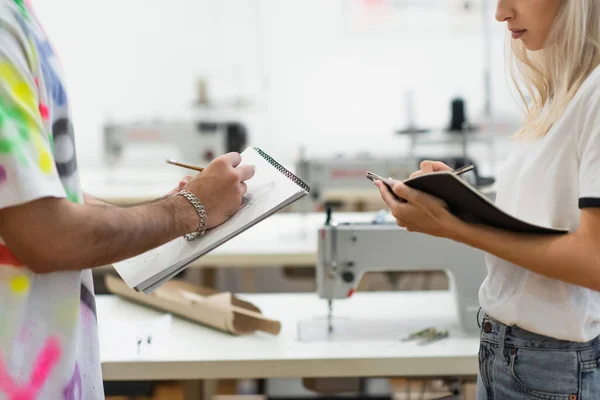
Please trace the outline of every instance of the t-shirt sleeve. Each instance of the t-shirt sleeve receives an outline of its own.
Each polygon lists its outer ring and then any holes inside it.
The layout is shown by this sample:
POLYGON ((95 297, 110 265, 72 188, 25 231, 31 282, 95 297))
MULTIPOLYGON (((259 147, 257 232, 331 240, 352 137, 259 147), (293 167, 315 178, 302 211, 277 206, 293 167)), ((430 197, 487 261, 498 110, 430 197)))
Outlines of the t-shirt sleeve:
POLYGON ((48 120, 48 105, 40 104, 39 83, 33 72, 35 65, 35 50, 25 37, 20 37, 18 29, 7 28, 4 24, 0 24, 0 209, 24 203, 44 197, 66 197, 66 193, 57 171, 53 155, 53 142, 48 120))
MULTIPOLYGON (((579 155, 579 208, 583 208, 600 207, 600 100, 596 94, 589 102, 584 113, 582 128, 580 134, 578 151, 579 155)), ((596 90, 595 93, 600 93, 600 90, 596 90)))

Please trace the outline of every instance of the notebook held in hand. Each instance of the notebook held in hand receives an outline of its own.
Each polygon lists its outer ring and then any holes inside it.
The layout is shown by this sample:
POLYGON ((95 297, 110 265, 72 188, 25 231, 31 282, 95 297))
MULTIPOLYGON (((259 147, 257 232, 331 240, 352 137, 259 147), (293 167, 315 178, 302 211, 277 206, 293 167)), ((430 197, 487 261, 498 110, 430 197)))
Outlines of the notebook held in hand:
POLYGON ((188 241, 181 237, 140 255, 114 264, 114 268, 129 287, 148 293, 154 290, 183 270, 192 262, 214 250, 223 244, 285 207, 307 195, 311 188, 258 147, 251 147, 241 153, 241 165, 255 165, 255 174, 250 180, 246 181, 247 189, 240 208, 229 220, 217 227, 206 232, 205 235, 192 241, 188 241))
MULTIPOLYGON (((441 171, 408 179, 402 182, 407 186, 439 198, 446 202, 451 213, 466 222, 486 225, 505 230, 521 233, 544 234, 563 234, 569 231, 565 229, 557 229, 539 226, 527 222, 505 213, 486 197, 464 180, 451 171, 441 171)), ((381 181, 391 189, 391 183, 387 179, 381 181)), ((371 176, 366 176, 371 180, 371 176)))

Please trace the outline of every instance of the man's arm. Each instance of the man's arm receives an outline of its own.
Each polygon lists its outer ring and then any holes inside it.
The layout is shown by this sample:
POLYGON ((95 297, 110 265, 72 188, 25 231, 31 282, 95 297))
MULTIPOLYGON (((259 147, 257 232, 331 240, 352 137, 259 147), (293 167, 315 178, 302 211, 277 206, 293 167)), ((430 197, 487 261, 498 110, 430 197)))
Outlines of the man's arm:
POLYGON ((110 207, 99 205, 85 205, 75 204, 65 199, 45 198, 23 205, 0 210, 0 234, 17 259, 35 273, 45 273, 63 270, 78 270, 110 264, 142 253, 197 229, 199 225, 199 216, 191 204, 183 197, 177 196, 154 203, 130 208, 110 207))
MULTIPOLYGON (((183 196, 172 196, 147 204, 125 208, 73 203, 66 198, 46 197, 14 206, 0 209, 0 236, 17 259, 35 273, 46 273, 64 270, 77 270, 106 265, 138 255, 183 235, 197 230, 201 219, 193 205, 183 196)), ((236 153, 229 153, 212 161, 203 172, 185 184, 183 188, 196 195, 206 210, 207 228, 213 228, 223 223, 239 209, 243 195, 247 189, 245 182, 254 175, 254 167, 240 164, 242 158, 236 153)))

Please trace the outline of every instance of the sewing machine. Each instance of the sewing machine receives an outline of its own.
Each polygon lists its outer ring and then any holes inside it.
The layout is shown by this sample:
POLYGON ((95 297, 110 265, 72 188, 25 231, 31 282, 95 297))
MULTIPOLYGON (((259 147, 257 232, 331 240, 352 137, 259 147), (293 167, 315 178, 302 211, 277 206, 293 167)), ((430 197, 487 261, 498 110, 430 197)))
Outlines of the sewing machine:
POLYGON ((325 208, 331 197, 348 198, 359 196, 365 197, 370 196, 374 198, 379 195, 372 183, 365 178, 365 171, 376 171, 381 175, 398 179, 408 178, 411 173, 419 169, 419 160, 415 158, 397 157, 376 157, 366 154, 361 154, 354 156, 343 156, 316 158, 307 158, 301 155, 296 164, 296 174, 311 187, 311 194, 295 204, 295 208, 299 211, 315 211, 315 209, 325 208))
MULTIPOLYGON (((246 129, 242 124, 235 122, 187 121, 160 121, 155 121, 115 124, 107 124, 104 129, 104 149, 105 159, 108 165, 114 165, 121 159, 127 147, 137 145, 175 145, 180 153, 181 160, 190 163, 205 165, 217 156, 233 151, 240 152, 244 150, 248 139, 246 129)), ((173 153, 168 153, 163 156, 168 159, 173 157, 173 153)))
MULTIPOLYGON (((296 212, 309 212, 325 209, 329 206, 336 207, 336 201, 359 199, 380 201, 379 193, 370 181, 365 178, 366 171, 371 171, 385 177, 392 177, 399 180, 407 179, 411 173, 419 170, 421 161, 429 158, 423 157, 403 156, 394 157, 390 156, 378 157, 367 154, 359 154, 352 156, 339 155, 334 157, 308 158, 301 154, 296 164, 295 173, 311 187, 311 193, 293 205, 296 212)), ((462 157, 434 157, 430 158, 444 162, 452 168, 458 168, 470 164, 475 165, 475 170, 462 176, 467 182, 494 198, 493 179, 479 176, 477 165, 473 160, 462 157)))
POLYGON ((360 223, 331 223, 328 216, 328 222, 319 230, 316 277, 317 291, 320 298, 328 300, 329 310, 329 328, 331 332, 332 301, 336 299, 344 299, 351 296, 365 273, 369 272, 402 271, 445 271, 449 279, 449 288, 455 298, 461 329, 470 334, 478 335, 477 314, 479 309, 478 290, 487 273, 484 256, 484 252, 450 240, 407 231, 389 220, 360 223))

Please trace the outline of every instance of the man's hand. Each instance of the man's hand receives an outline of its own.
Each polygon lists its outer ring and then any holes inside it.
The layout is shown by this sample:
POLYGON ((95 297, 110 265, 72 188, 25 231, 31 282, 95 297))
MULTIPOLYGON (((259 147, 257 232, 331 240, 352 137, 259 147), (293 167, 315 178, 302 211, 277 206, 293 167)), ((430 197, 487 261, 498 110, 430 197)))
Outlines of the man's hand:
POLYGON ((204 170, 189 181, 181 188, 194 194, 203 205, 206 211, 207 217, 207 229, 213 228, 221 224, 231 217, 240 208, 243 195, 247 192, 247 187, 245 181, 253 177, 255 172, 254 167, 246 165, 240 167, 241 157, 239 153, 228 153, 213 160, 204 170))
POLYGON ((433 161, 425 160, 420 163, 420 170, 413 172, 409 177, 412 178, 426 174, 434 172, 443 171, 452 171, 453 169, 447 165, 442 162, 438 161, 433 161))

